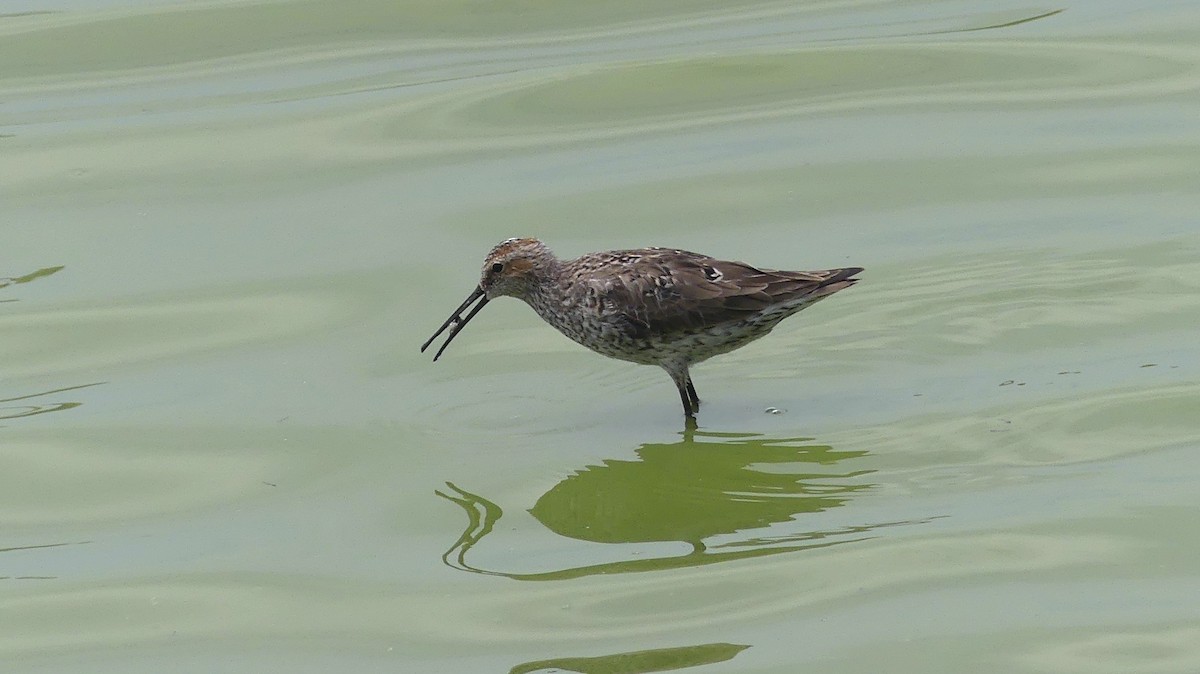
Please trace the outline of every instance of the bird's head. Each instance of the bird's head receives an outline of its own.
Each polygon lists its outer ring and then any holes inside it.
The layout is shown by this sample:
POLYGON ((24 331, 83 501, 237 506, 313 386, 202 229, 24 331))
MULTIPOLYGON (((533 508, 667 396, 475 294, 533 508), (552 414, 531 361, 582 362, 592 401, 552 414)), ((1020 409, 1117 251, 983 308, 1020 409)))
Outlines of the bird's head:
POLYGON ((510 296, 524 299, 538 283, 548 275, 555 259, 552 253, 541 241, 531 238, 513 238, 502 242, 493 248, 486 257, 482 268, 479 286, 489 300, 504 296, 510 296))
POLYGON ((435 354, 434 360, 438 359, 449 344, 468 322, 492 299, 503 296, 511 296, 526 300, 537 285, 551 275, 557 260, 547 247, 537 239, 527 238, 513 238, 502 242, 493 248, 485 259, 479 284, 461 305, 421 347, 423 353, 443 331, 450 330, 446 340, 435 354))

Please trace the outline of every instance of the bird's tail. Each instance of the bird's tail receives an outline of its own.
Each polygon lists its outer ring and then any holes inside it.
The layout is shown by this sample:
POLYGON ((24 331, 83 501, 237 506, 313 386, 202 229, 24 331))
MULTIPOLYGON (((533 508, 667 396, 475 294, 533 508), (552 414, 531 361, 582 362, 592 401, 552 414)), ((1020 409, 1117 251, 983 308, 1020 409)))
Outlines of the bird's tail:
POLYGON ((852 277, 862 272, 864 268, 851 267, 827 270, 819 273, 825 276, 817 287, 806 296, 813 301, 823 298, 853 285, 860 280, 852 277))

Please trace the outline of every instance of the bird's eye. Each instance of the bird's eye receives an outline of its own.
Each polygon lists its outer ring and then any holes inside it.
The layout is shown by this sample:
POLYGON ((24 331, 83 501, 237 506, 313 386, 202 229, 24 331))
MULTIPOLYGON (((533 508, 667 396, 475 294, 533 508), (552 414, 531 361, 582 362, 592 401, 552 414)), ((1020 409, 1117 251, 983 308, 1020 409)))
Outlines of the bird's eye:
POLYGON ((492 273, 500 273, 503 269, 503 264, 498 262, 492 264, 491 269, 492 273))

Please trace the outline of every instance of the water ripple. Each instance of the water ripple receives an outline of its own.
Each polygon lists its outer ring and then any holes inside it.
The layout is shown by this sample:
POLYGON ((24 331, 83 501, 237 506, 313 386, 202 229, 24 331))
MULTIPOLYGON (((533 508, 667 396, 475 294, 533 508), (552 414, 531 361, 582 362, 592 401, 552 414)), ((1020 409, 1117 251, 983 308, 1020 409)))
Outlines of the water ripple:
MULTIPOLYGON (((331 170, 351 165, 391 166, 396 159, 550 147, 735 124, 885 110, 1063 106, 1087 102, 1132 101, 1198 89, 1200 52, 1194 45, 1132 40, 984 39, 979 31, 955 38, 947 34, 994 29, 1053 15, 1053 9, 1015 15, 934 17, 911 24, 890 21, 885 3, 833 3, 800 10, 773 3, 734 10, 715 8, 650 18, 610 15, 580 36, 533 37, 521 30, 502 39, 387 40, 387 29, 373 37, 313 44, 309 35, 226 35, 225 28, 243 22, 273 31, 270 4, 217 10, 171 11, 152 18, 167 50, 154 56, 113 47, 123 33, 149 34, 139 16, 48 19, 17 32, 0 49, 15 51, 25 68, 0 82, 7 93, 3 123, 14 129, 4 159, 19 165, 19 182, 56 180, 103 159, 106 179, 123 184, 136 175, 160 174, 165 164, 187 173, 206 169, 215 132, 230 147, 259 147, 277 159, 272 165, 331 170), (57 46, 66 40, 105 52, 83 63, 67 62, 57 46), (763 14, 783 13, 797 24, 763 35, 763 14), (220 48, 191 38, 217 22, 225 39, 220 48), (650 44, 674 34, 680 41, 666 49, 628 43, 644 31, 650 44), (697 40, 696 27, 715 25, 711 43, 697 40), (845 11, 866 7, 868 15, 847 21, 845 11), (834 17, 828 25, 812 23, 813 12, 834 17), (758 30, 739 33, 732 27, 745 22, 758 30), (134 151, 120 137, 145 145, 134 151), (104 48, 93 44, 96 33, 104 36, 104 48), (104 63, 103 78, 92 71, 104 63)), ((373 7, 331 14, 313 5, 302 9, 334 37, 339 23, 381 11, 376 21, 406 35, 408 16, 373 7)), ((247 166, 261 183, 261 167, 247 166)))
POLYGON ((1166 622, 1160 625, 1144 627, 1140 624, 1133 624, 1123 628, 1095 628, 1084 630, 1084 634, 1065 635, 1057 642, 1040 646, 1020 658, 1023 664, 1034 671, 1051 672, 1058 674, 1189 674, 1200 670, 1200 627, 1178 625, 1166 622))
POLYGON ((389 106, 370 114, 358 126, 376 142, 391 139, 396 150, 408 154, 504 149, 665 133, 716 125, 855 111, 921 107, 1064 105, 1078 102, 1140 98, 1193 91, 1200 85, 1197 49, 1133 43, 1006 41, 975 41, 839 46, 754 54, 691 57, 655 62, 642 61, 562 69, 529 75, 498 76, 401 106, 389 106))
POLYGON ((225 290, 190 298, 183 296, 127 302, 103 307, 60 307, 0 314, 0 332, 4 335, 7 377, 42 377, 51 372, 60 374, 148 362, 257 342, 267 342, 328 326, 362 310, 361 301, 344 293, 318 289, 277 289, 262 288, 225 290))
POLYGON ((145 427, 5 429, 5 440, 0 455, 8 469, 0 474, 0 508, 9 531, 71 530, 84 525, 91 532, 99 526, 128 523, 136 519, 169 517, 185 511, 263 497, 271 493, 263 482, 296 484, 334 473, 343 463, 328 449, 344 441, 346 435, 317 428, 292 428, 287 434, 273 427, 251 428, 227 426, 145 427))
POLYGON ((843 336, 837 347, 853 353, 838 356, 843 362, 864 357, 933 362, 952 356, 985 352, 1021 352, 1127 338, 1131 325, 1165 331, 1186 330, 1200 310, 1200 263, 1190 245, 1158 243, 1137 246, 1066 253, 1028 248, 1004 254, 972 255, 928 261, 860 288, 842 299, 844 311, 828 315, 815 330, 843 336), (872 307, 865 315, 856 305, 865 301, 872 307))

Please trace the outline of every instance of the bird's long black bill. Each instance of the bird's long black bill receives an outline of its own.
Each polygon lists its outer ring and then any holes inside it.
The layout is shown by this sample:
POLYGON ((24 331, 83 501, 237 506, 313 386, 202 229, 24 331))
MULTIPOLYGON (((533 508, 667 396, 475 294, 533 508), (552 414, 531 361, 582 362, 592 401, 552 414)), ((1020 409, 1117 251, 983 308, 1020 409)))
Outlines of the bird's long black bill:
POLYGON ((436 361, 459 332, 489 301, 481 287, 477 287, 468 297, 421 347, 421 352, 425 351, 435 339, 450 327, 450 331, 445 341, 436 353, 433 360, 436 361), (479 301, 464 318, 462 312, 479 299, 479 301))

